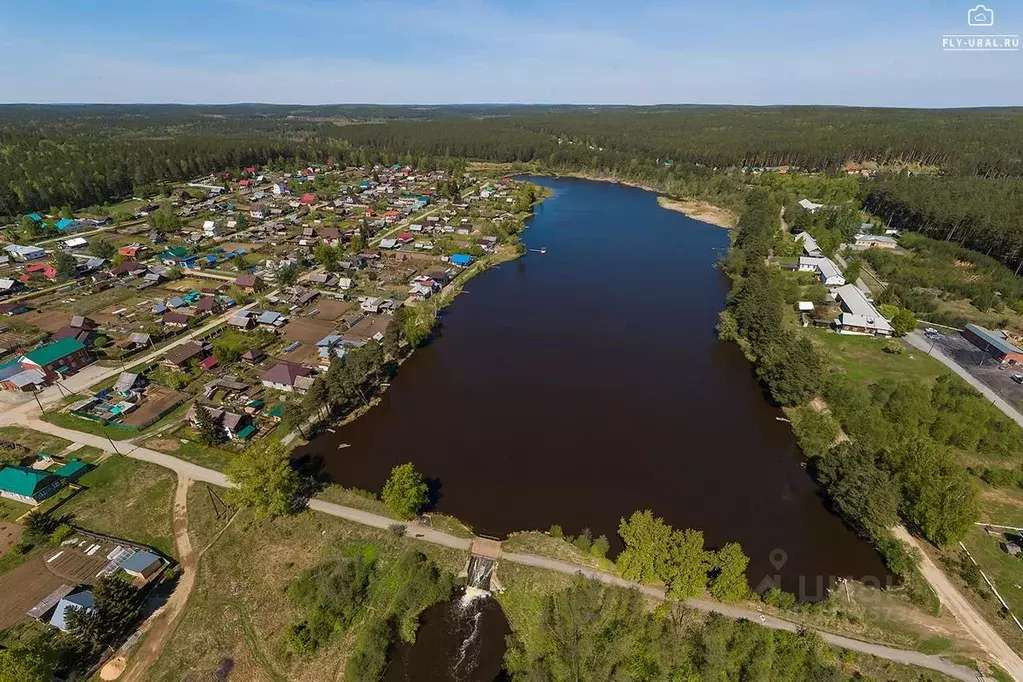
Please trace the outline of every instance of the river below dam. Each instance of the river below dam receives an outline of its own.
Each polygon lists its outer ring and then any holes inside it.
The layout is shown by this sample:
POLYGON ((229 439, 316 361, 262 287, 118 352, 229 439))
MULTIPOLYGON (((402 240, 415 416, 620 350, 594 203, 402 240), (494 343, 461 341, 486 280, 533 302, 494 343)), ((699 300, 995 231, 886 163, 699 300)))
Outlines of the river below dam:
POLYGON ((702 529, 709 548, 736 540, 750 557, 749 577, 752 588, 778 585, 806 599, 819 599, 834 576, 885 581, 887 574, 877 553, 827 508, 804 468, 789 425, 777 419, 783 414, 767 400, 749 364, 735 344, 717 341, 714 328, 728 289, 728 280, 715 266, 729 245, 728 231, 659 207, 655 193, 594 180, 529 178, 555 191, 530 220, 523 239, 530 248, 547 247, 478 275, 442 315, 439 335, 405 363, 379 405, 352 423, 320 437, 297 454, 321 457, 328 477, 345 486, 380 491, 393 465, 409 461, 440 486, 437 510, 459 517, 480 533, 498 535, 559 525, 568 533, 606 534, 617 552, 619 518, 647 508, 676 527, 702 529))

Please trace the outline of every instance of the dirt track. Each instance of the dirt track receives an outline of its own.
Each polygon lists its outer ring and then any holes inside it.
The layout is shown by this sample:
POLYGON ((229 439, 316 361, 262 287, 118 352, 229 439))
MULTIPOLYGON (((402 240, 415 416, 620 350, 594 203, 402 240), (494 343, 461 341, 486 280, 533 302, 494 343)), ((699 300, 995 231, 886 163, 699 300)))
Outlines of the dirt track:
MULTIPOLYGON (((993 658, 995 662, 1017 680, 1023 680, 1023 661, 991 627, 926 554, 922 555, 921 570, 928 583, 934 588, 942 603, 953 615, 977 640, 985 651, 993 658)), ((897 538, 917 548, 918 542, 901 525, 894 528, 893 532, 897 538)))

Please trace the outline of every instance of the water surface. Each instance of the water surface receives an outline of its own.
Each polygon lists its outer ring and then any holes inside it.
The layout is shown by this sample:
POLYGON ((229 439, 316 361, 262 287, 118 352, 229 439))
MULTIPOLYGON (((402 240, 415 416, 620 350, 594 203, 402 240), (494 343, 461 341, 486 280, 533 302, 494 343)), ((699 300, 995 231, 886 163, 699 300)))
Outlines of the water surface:
POLYGON ((393 465, 408 461, 440 484, 438 508, 470 523, 479 532, 498 535, 559 524, 572 534, 586 528, 609 537, 616 547, 618 519, 638 509, 649 509, 677 527, 703 529, 709 547, 738 540, 751 558, 750 582, 755 587, 780 575, 785 588, 814 599, 831 576, 882 577, 886 574, 877 554, 827 509, 803 468, 789 427, 767 400, 737 346, 716 340, 714 326, 729 284, 714 265, 728 245, 728 232, 658 207, 654 194, 633 188, 584 180, 536 178, 556 193, 539 207, 523 237, 529 247, 547 246, 547 254, 532 253, 478 276, 443 314, 440 337, 406 362, 379 406, 338 432, 315 440, 306 451, 323 456, 331 478, 344 485, 380 491, 393 465))

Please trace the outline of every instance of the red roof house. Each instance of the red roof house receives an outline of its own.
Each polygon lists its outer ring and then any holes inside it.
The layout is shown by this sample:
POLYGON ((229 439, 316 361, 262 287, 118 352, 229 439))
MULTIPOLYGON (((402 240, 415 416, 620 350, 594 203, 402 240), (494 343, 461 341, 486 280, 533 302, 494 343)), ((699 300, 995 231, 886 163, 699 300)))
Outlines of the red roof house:
POLYGON ((250 185, 250 181, 247 179, 243 179, 239 181, 239 185, 242 187, 247 187, 250 185))
POLYGON ((414 235, 410 232, 402 232, 397 237, 398 241, 402 243, 411 243, 415 239, 414 235))
POLYGON ((300 196, 299 203, 303 205, 311 205, 315 203, 317 198, 315 194, 311 193, 307 193, 300 196))

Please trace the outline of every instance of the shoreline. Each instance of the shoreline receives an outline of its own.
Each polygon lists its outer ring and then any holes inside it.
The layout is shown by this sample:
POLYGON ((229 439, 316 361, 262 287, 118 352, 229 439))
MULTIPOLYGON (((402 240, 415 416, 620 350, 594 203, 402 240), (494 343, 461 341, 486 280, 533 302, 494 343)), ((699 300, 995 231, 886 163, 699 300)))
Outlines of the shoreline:
POLYGON ((662 208, 682 213, 692 219, 725 229, 732 229, 737 225, 738 216, 731 210, 694 197, 682 199, 674 198, 668 195, 663 191, 649 185, 613 176, 597 175, 577 172, 567 173, 534 173, 534 175, 551 177, 555 178, 566 177, 611 183, 636 188, 656 194, 658 203, 662 208))

